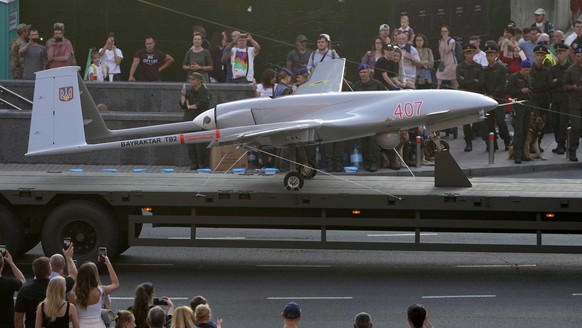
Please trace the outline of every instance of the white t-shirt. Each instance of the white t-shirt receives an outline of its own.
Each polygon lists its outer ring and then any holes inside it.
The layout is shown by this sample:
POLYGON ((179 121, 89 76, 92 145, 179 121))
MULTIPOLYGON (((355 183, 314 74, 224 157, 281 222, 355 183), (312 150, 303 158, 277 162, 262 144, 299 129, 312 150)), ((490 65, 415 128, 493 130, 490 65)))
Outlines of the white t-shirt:
MULTIPOLYGON (((108 69, 108 73, 111 74, 116 74, 121 73, 120 67, 115 61, 114 56, 114 52, 111 50, 105 50, 105 52, 103 56, 102 56, 100 60, 102 65, 106 66, 108 69)), ((118 57, 123 58, 122 52, 118 47, 114 50, 118 57)), ((103 48, 102 48, 98 50, 101 52, 103 48)))
POLYGON ((319 50, 314 51, 309 57, 307 68, 311 70, 316 67, 318 63, 325 60, 329 60, 336 59, 340 58, 338 54, 332 49, 328 49, 327 51, 322 54, 319 50))
POLYGON ((571 43, 577 38, 577 34, 574 32, 573 32, 564 40, 564 44, 568 46, 571 46, 571 43))
POLYGON ((231 60, 233 80, 245 76, 247 81, 252 82, 254 78, 254 69, 255 47, 250 47, 242 48, 233 47, 231 50, 231 60))
POLYGON ((102 82, 104 81, 105 69, 101 64, 98 65, 92 64, 88 67, 87 72, 87 77, 88 77, 90 81, 95 81, 102 82), (95 78, 90 78, 92 73, 94 77, 95 75, 95 78))
POLYGON ((475 54, 473 58, 474 62, 475 62, 483 66, 483 67, 487 67, 489 65, 487 60, 486 53, 483 51, 478 52, 480 53, 475 54))
POLYGON ((257 85, 257 93, 260 94, 260 97, 272 97, 273 95, 273 90, 277 88, 277 83, 273 88, 269 88, 265 89, 262 83, 261 83, 257 85))

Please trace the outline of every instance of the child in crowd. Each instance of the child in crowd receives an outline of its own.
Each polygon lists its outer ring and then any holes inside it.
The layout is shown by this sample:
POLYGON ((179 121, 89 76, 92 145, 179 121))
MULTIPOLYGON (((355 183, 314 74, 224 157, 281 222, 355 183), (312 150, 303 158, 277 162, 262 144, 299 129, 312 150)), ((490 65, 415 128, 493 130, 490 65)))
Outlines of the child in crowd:
POLYGON ((209 306, 205 304, 201 304, 196 307, 195 312, 195 319, 197 323, 197 327, 204 328, 221 328, 223 320, 219 319, 216 323, 211 321, 212 314, 211 310, 209 306))
POLYGON ((89 81, 94 81, 103 82, 105 77, 107 73, 107 68, 100 63, 100 59, 99 54, 97 50, 93 50, 91 53, 91 59, 92 63, 89 67, 88 70, 88 74, 87 74, 89 81))

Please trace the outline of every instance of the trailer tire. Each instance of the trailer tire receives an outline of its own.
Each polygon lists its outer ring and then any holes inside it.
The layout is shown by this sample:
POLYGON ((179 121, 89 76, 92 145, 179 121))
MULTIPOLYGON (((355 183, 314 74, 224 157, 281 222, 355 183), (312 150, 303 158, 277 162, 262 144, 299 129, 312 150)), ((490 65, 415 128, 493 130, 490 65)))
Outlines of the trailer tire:
POLYGON ((101 205, 91 201, 81 200, 76 200, 61 204, 50 213, 45 221, 42 231, 42 245, 44 253, 48 256, 62 252, 64 237, 71 237, 75 250, 74 258, 80 262, 91 261, 97 261, 99 247, 107 247, 107 253, 110 258, 115 258, 119 253, 119 229, 115 217, 111 211, 101 205))
POLYGON ((5 245, 8 250, 15 259, 24 253, 23 247, 24 235, 24 226, 13 213, 8 206, 0 203, 0 244, 5 245))

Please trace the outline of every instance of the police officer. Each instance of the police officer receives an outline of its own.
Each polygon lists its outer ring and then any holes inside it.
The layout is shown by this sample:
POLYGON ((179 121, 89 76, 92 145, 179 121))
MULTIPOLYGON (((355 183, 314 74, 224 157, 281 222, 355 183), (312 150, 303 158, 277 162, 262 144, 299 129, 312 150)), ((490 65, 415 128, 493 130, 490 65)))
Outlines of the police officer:
MULTIPOLYGON (((552 87, 550 69, 543 63, 549 51, 544 45, 539 45, 534 48, 535 60, 532 64, 530 73, 531 85, 531 94, 532 106, 534 106, 534 115, 542 117, 547 127, 550 127, 549 116, 546 114, 550 107, 550 99, 549 92, 552 87)), ((538 138, 538 143, 541 143, 544 134, 542 130, 538 138)))
POLYGON ((568 114, 568 94, 563 84, 566 70, 572 65, 568 61, 569 51, 569 47, 563 44, 557 44, 555 47, 557 55, 557 64, 550 69, 552 81, 553 89, 551 93, 551 122, 557 147, 551 150, 553 152, 562 155, 566 152, 565 143, 565 137, 569 119, 568 114))
POLYGON ((568 148, 570 162, 571 161, 577 162, 576 150, 578 149, 580 135, 582 107, 582 47, 575 49, 574 64, 572 65, 566 70, 564 78, 564 87, 569 96, 568 102, 569 108, 571 131, 571 136, 569 150, 568 148))
POLYGON ((521 164, 522 160, 528 160, 527 157, 523 156, 523 146, 528 127, 531 119, 531 111, 528 104, 530 97, 530 86, 531 84, 529 75, 531 68, 531 62, 528 60, 524 60, 520 66, 520 71, 510 75, 507 81, 506 88, 506 92, 513 98, 519 101, 524 101, 524 103, 519 103, 513 104, 513 112, 512 125, 514 129, 513 146, 514 163, 521 164))
MULTIPOLYGON (((488 64, 484 69, 483 75, 484 77, 483 82, 485 93, 485 95, 489 96, 501 103, 504 99, 505 91, 505 86, 507 75, 507 70, 504 65, 500 64, 497 60, 498 52, 498 47, 494 44, 487 44, 484 49, 484 50, 488 64)), ((505 111, 503 106, 499 106, 487 113, 486 123, 488 128, 488 132, 496 133, 495 126, 497 124, 501 137, 504 141, 505 150, 508 150, 511 142, 509 131, 504 119, 505 117, 505 111)), ((495 135, 495 150, 498 150, 497 139, 497 135, 495 135)), ((489 151, 489 144, 486 140, 487 147, 487 151, 489 151)))
MULTIPOLYGON (((472 92, 483 94, 483 68, 480 64, 476 63, 473 59, 476 48, 473 44, 466 44, 463 48, 464 62, 457 66, 456 73, 457 80, 459 84, 459 89, 472 92)), ((464 151, 468 152, 472 151, 472 139, 474 138, 470 123, 463 126, 466 145, 464 151)))

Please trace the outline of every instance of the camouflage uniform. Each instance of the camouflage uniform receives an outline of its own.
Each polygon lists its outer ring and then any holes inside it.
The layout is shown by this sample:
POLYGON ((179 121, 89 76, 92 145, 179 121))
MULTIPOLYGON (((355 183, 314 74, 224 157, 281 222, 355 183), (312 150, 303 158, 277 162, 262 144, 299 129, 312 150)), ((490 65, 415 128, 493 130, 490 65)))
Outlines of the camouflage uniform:
POLYGON ((565 151, 565 137, 569 119, 568 114, 569 110, 568 101, 568 94, 563 84, 566 70, 572 65, 568 63, 561 65, 559 63, 551 68, 551 77, 554 89, 551 93, 551 119, 552 129, 554 133, 555 140, 557 144, 557 148, 552 151, 562 155, 565 151))
MULTIPOLYGON (((468 64, 464 62, 457 66, 456 72, 457 80, 459 84, 459 89, 462 90, 483 94, 483 69, 482 65, 475 62, 468 64)), ((472 151, 472 139, 474 138, 470 123, 463 126, 466 145, 465 151, 472 151)), ((482 124, 482 122, 477 122, 476 124, 482 124)))
POLYGON ((10 55, 11 79, 23 79, 24 67, 24 61, 23 57, 19 53, 19 49, 26 43, 24 39, 20 37, 18 37, 11 42, 9 47, 10 55))
POLYGON ((523 94, 521 91, 522 88, 530 88, 531 84, 529 75, 524 76, 521 72, 517 72, 510 75, 507 81, 506 92, 513 98, 517 100, 526 100, 523 104, 519 103, 513 104, 513 112, 512 125, 514 129, 513 148, 513 154, 515 162, 519 163, 526 158, 523 155, 523 145, 530 122, 531 118, 531 110, 528 103, 530 98, 528 94, 523 94))
POLYGON ((570 160, 577 161, 576 152, 579 146, 580 131, 581 125, 581 121, 580 117, 582 113, 582 91, 576 90, 568 90, 571 86, 582 86, 582 68, 578 65, 574 64, 566 70, 564 78, 564 86, 568 91, 569 99, 569 109, 571 130, 570 147, 568 148, 570 160))
MULTIPOLYGON (((483 72, 484 78, 483 82, 484 86, 485 95, 489 96, 501 103, 504 101, 505 89, 505 85, 507 77, 507 70, 503 64, 495 63, 492 67, 490 66, 485 67, 483 72)), ((511 141, 508 128, 505 122, 505 113, 504 106, 499 106, 488 112, 488 115, 486 119, 486 123, 488 127, 488 132, 495 132, 495 125, 497 124, 500 136, 504 141, 505 148, 508 149, 511 141)), ((494 139, 498 139, 496 135, 494 139)), ((497 140, 495 140, 496 146, 497 144, 497 140)))

